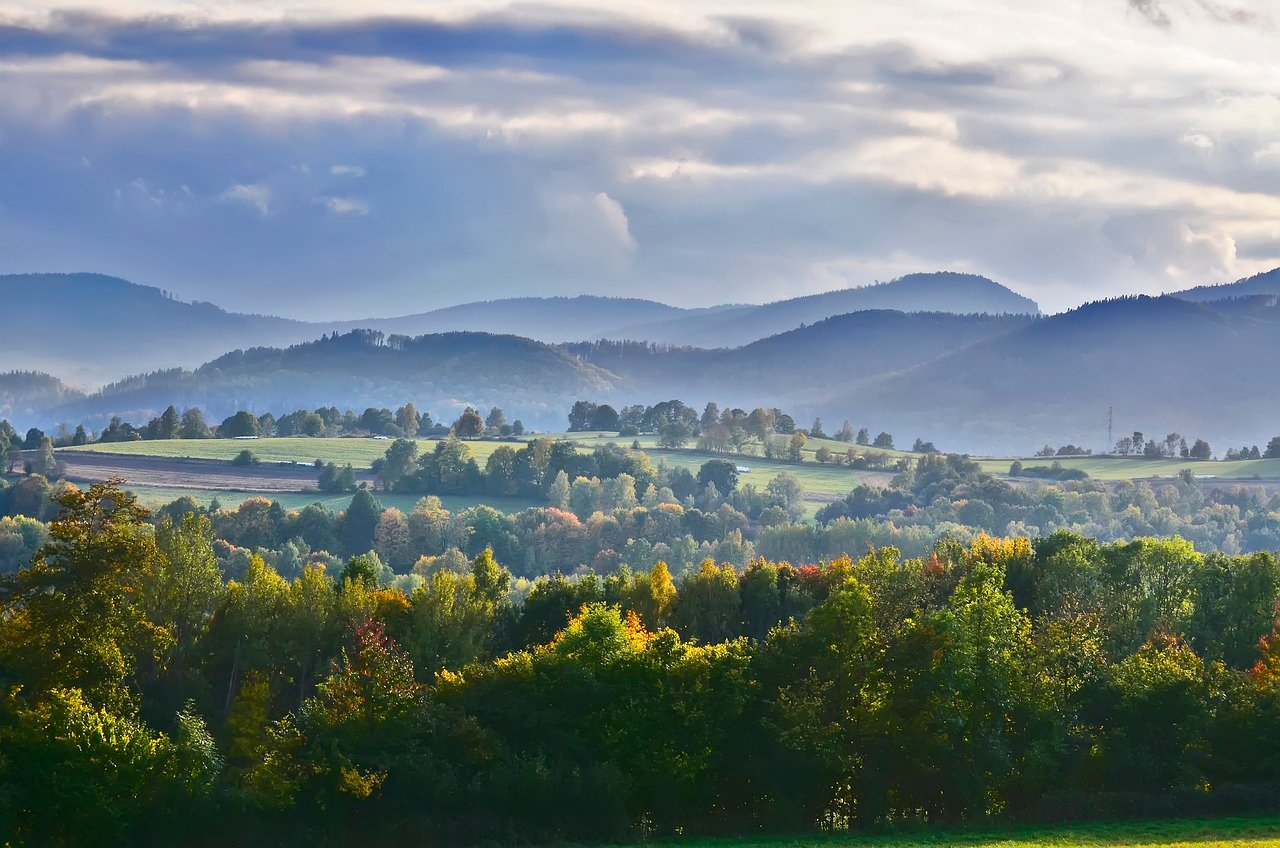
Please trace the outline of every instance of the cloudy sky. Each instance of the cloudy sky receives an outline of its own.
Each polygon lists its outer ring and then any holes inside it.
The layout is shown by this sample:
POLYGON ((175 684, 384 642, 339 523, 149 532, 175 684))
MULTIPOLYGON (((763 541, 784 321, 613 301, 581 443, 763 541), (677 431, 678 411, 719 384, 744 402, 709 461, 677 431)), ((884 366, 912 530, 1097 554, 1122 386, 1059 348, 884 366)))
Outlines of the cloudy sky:
POLYGON ((1100 296, 1232 280, 1280 264, 1280 2, 1257 0, 863 0, 853 2, 636 0, 625 4, 290 0, 118 0, 51 5, 47 0, 0 0, 0 271, 91 270, 112 273, 233 308, 315 318, 389 315, 489 297, 585 292, 652 297, 681 305, 766 300, 888 279, 915 270, 955 269, 987 274, 1057 310, 1100 296))

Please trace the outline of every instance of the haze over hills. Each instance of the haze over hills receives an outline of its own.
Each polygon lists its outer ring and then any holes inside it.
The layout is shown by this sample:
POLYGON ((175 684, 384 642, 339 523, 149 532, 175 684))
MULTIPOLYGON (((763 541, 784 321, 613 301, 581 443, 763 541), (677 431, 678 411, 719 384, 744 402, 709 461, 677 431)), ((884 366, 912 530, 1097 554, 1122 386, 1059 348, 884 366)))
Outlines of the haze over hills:
POLYGON ((241 409, 276 412, 335 405, 340 408, 393 407, 412 401, 422 409, 452 421, 467 405, 504 407, 533 425, 552 426, 563 418, 566 400, 619 392, 618 378, 545 343, 513 336, 478 333, 445 333, 385 344, 375 331, 355 331, 283 348, 257 348, 229 353, 194 370, 171 369, 128 378, 55 410, 59 420, 86 420, 98 427, 113 414, 131 421, 144 421, 169 404, 182 408, 199 405, 214 420, 241 409))
POLYGON ((1280 295, 1280 267, 1232 283, 1200 286, 1174 293, 1171 296, 1184 300, 1200 302, 1209 302, 1232 298, 1265 295, 1275 296, 1280 295))
POLYGON ((77 273, 73 274, 17 274, 0 276, 0 298, 13 305, 0 340, 0 361, 4 367, 48 372, 70 382, 92 385, 144 370, 198 364, 232 349, 266 343, 285 344, 319 336, 311 324, 276 317, 231 313, 209 303, 188 303, 170 298, 160 289, 101 274, 77 273))
POLYGON ((731 305, 698 309, 686 309, 644 299, 581 295, 574 297, 524 297, 469 303, 402 317, 356 320, 335 325, 337 329, 371 328, 390 334, 419 335, 455 331, 470 331, 517 335, 549 343, 572 341, 588 337, 611 337, 626 331, 621 328, 638 323, 658 322, 680 318, 695 319, 737 307, 731 305))
POLYGON ((1116 438, 1138 429, 1161 438, 1170 431, 1210 439, 1215 447, 1263 443, 1280 428, 1280 374, 1268 366, 1280 356, 1280 308, 1270 296, 1202 304, 1165 296, 1156 298, 1143 296, 1088 304, 1070 312, 1040 320, 1005 335, 988 339, 898 374, 888 375, 846 392, 834 392, 821 409, 861 411, 906 435, 936 436, 968 450, 998 452, 1066 442, 1105 449, 1108 408, 1114 408, 1116 438))
POLYGON ((315 339, 323 334, 360 328, 407 336, 457 331, 509 334, 551 343, 603 338, 630 339, 712 347, 740 345, 834 315, 861 309, 884 308, 965 313, 1035 311, 1035 304, 984 278, 949 274, 913 275, 896 282, 756 306, 726 305, 689 310, 643 299, 588 296, 540 298, 531 297, 471 303, 403 317, 320 323, 230 312, 209 303, 189 303, 171 298, 162 290, 102 274, 101 273, 0 275, 0 296, 19 306, 0 340, 0 361, 5 367, 46 372, 81 386, 100 385, 127 375, 174 367, 192 368, 231 350, 262 346, 285 346, 315 339))
POLYGON ((771 406, 784 402, 809 405, 828 396, 834 387, 849 387, 885 373, 902 370, 981 340, 1020 329, 1037 319, 1026 315, 955 315, 943 313, 906 313, 889 310, 868 310, 830 317, 819 322, 755 341, 737 349, 664 348, 645 344, 608 342, 573 344, 563 347, 590 362, 626 378, 629 384, 649 398, 680 397, 732 400, 734 404, 771 406))
POLYGON ((889 282, 788 299, 757 306, 747 305, 722 310, 712 315, 683 316, 653 323, 635 323, 607 336, 703 347, 738 346, 837 315, 866 310, 894 310, 902 312, 944 312, 958 314, 1039 314, 1037 303, 987 278, 971 274, 936 272, 911 274, 889 282))

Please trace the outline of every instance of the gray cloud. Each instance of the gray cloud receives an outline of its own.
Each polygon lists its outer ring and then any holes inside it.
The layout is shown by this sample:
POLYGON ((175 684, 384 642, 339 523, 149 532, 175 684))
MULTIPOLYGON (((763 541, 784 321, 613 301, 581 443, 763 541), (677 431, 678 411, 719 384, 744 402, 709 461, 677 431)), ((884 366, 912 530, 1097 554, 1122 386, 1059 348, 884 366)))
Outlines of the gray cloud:
POLYGON ((316 317, 389 314, 481 297, 586 291, 649 296, 681 303, 768 299, 943 267, 987 273, 1057 308, 1119 291, 1157 290, 1249 273, 1280 261, 1280 169, 1270 130, 1280 119, 1280 88, 1268 39, 1251 37, 1265 22, 1222 11, 1132 0, 1130 15, 1107 2, 1085 21, 1062 6, 1014 3, 968 33, 950 23, 939 0, 868 4, 848 20, 819 17, 801 3, 770 19, 722 5, 695 19, 640 3, 625 17, 581 9, 542 7, 431 17, 274 14, 180 18, 137 0, 134 13, 57 12, 0 27, 0 250, 11 270, 100 269, 236 308, 316 317), (1204 26, 1186 29, 1175 15, 1199 14, 1204 26))

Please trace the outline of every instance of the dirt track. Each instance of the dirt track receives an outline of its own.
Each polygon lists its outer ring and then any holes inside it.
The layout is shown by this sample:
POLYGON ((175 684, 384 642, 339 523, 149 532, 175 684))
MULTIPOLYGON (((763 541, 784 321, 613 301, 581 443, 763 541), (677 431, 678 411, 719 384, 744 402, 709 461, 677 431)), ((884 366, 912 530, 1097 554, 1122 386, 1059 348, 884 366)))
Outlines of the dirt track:
MULTIPOLYGON (((316 490, 318 472, 313 466, 269 463, 254 467, 233 467, 227 461, 134 456, 83 451, 62 451, 57 454, 66 469, 65 478, 74 482, 97 482, 116 477, 135 485, 249 492, 303 492, 316 490)), ((369 472, 357 473, 357 480, 373 480, 369 472)))

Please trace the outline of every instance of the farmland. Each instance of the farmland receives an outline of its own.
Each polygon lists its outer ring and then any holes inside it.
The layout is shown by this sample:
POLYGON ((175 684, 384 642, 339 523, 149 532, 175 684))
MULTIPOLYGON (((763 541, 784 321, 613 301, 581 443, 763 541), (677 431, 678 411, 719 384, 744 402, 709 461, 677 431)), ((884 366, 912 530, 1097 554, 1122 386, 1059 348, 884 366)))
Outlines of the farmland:
MULTIPOLYGON (((209 489, 153 486, 129 484, 127 488, 136 495, 141 505, 154 509, 184 497, 189 497, 207 508, 215 499, 223 509, 233 509, 243 501, 259 497, 266 497, 288 510, 299 509, 310 504, 319 504, 336 513, 344 511, 352 499, 352 494, 339 494, 296 492, 217 491, 209 489)), ((442 506, 452 512, 459 512, 480 504, 485 504, 505 513, 512 514, 531 507, 546 505, 536 501, 517 497, 465 496, 439 495, 442 506)), ((395 508, 407 513, 412 510, 423 495, 377 492, 374 496, 384 508, 395 508)))
MULTIPOLYGON (((1175 477, 1184 470, 1190 470, 1196 477, 1235 480, 1280 480, 1280 459, 1267 459, 1232 461, 1192 461, 1177 459, 1148 459, 1132 457, 1093 456, 1056 459, 1052 458, 1022 458, 1025 466, 1048 465, 1057 460, 1065 468, 1083 470, 1093 478, 1109 481, 1175 477)), ((982 469, 991 473, 1008 474, 1012 459, 979 459, 982 469)))
POLYGON ((961 846, 965 848, 1119 848, 1130 846, 1149 848, 1270 848, 1280 845, 1280 818, 1251 818, 1195 819, 1107 824, 964 831, 932 831, 914 834, 783 838, 715 839, 691 840, 656 844, 653 848, 935 848, 939 846, 961 846))

